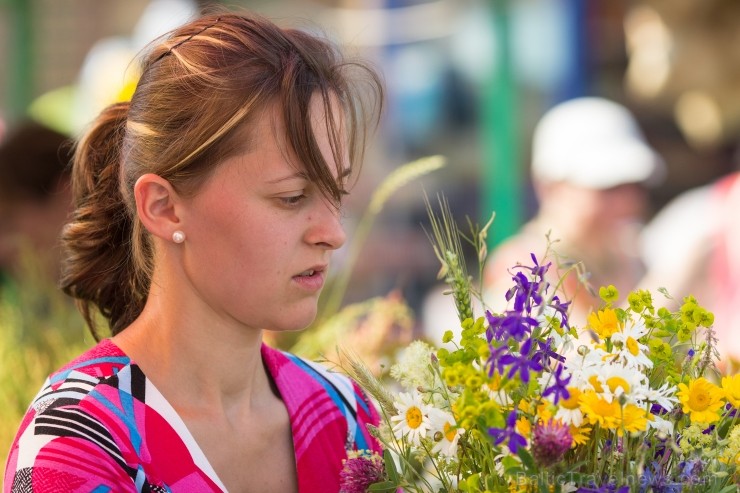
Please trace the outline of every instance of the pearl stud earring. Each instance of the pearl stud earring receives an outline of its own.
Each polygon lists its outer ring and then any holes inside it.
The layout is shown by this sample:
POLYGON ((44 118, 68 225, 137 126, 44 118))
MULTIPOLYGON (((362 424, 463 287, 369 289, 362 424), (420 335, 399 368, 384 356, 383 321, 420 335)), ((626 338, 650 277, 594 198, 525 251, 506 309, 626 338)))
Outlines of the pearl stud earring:
POLYGON ((185 240, 185 233, 179 230, 177 230, 173 232, 172 237, 173 242, 177 243, 179 244, 184 242, 185 240))

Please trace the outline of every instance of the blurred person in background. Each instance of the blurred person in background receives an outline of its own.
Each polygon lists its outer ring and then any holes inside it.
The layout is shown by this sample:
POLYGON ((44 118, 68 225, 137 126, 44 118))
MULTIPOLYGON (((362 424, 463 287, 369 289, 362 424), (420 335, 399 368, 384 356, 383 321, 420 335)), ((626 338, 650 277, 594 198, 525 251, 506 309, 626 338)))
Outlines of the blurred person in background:
POLYGON ((527 264, 533 252, 540 261, 548 249, 548 235, 552 244, 548 260, 553 262, 550 281, 555 287, 568 264, 581 262, 586 276, 568 275, 562 287, 561 299, 572 299, 571 316, 573 324, 582 326, 590 312, 599 305, 598 287, 611 284, 616 286, 623 298, 634 287, 645 272, 640 256, 638 234, 646 218, 649 195, 645 185, 658 182, 664 173, 664 163, 647 142, 633 115, 622 105, 604 98, 584 97, 570 100, 555 106, 544 115, 535 127, 532 148, 531 175, 538 206, 537 214, 522 227, 518 233, 503 242, 491 253, 484 272, 485 300, 495 312, 506 309, 505 293, 512 285, 511 268, 518 263, 527 264))
MULTIPOLYGON (((725 371, 737 370, 740 365, 740 243, 740 221, 737 216, 740 209, 740 170, 729 174, 709 184, 691 189, 680 194, 663 207, 645 227, 641 239, 647 271, 639 286, 653 291, 663 286, 676 303, 682 302, 683 298, 690 295, 695 297, 700 305, 714 313, 714 331, 719 343, 717 347, 721 360, 721 369, 725 371)), ((668 302, 657 296, 655 305, 668 302)))
POLYGON ((32 269, 46 279, 56 282, 59 276, 60 243, 59 238, 63 225, 68 218, 72 206, 69 162, 71 155, 71 141, 64 135, 38 122, 28 119, 9 129, 5 139, 0 144, 0 276, 15 278, 28 274, 27 270, 32 269))

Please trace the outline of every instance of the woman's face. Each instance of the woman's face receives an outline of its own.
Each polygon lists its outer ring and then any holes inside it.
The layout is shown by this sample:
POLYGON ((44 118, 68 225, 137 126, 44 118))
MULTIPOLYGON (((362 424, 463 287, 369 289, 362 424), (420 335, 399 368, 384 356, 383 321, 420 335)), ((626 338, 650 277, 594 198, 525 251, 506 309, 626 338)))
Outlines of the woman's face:
MULTIPOLYGON (((326 278, 332 253, 344 243, 346 239, 337 207, 327 200, 315 184, 307 180, 303 169, 298 169, 287 160, 275 136, 285 133, 273 107, 251 128, 249 149, 226 159, 192 198, 186 201, 180 220, 187 237, 181 251, 184 272, 197 298, 219 317, 254 328, 276 330, 294 330, 306 328, 316 317, 318 297, 326 278)), ((343 181, 346 163, 336 163, 332 157, 321 104, 316 98, 311 105, 316 138, 334 176, 343 181)))

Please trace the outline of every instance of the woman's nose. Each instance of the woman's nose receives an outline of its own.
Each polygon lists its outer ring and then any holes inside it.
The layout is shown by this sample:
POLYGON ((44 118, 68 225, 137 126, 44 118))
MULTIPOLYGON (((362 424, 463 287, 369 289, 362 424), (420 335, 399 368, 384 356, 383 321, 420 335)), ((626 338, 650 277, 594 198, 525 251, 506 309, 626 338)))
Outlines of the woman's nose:
POLYGON ((346 234, 341 221, 341 210, 335 205, 324 201, 319 208, 313 213, 309 219, 310 225, 307 234, 307 241, 311 244, 334 250, 339 248, 346 242, 346 234))

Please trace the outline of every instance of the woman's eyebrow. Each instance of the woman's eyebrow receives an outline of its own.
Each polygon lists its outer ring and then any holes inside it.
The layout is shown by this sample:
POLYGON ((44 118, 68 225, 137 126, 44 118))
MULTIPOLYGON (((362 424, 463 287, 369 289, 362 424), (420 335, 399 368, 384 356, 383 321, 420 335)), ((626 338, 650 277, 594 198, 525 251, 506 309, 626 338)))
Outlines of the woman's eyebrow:
POLYGON ((297 179, 309 180, 305 172, 300 171, 292 174, 274 179, 267 182, 271 184, 276 184, 282 182, 297 179))
MULTIPOLYGON (((295 179, 300 179, 309 180, 309 179, 306 173, 302 171, 299 171, 292 174, 274 179, 267 182, 271 184, 276 184, 281 182, 290 180, 295 179)), ((337 178, 342 180, 345 179, 352 174, 352 168, 345 168, 342 172, 337 178)))

